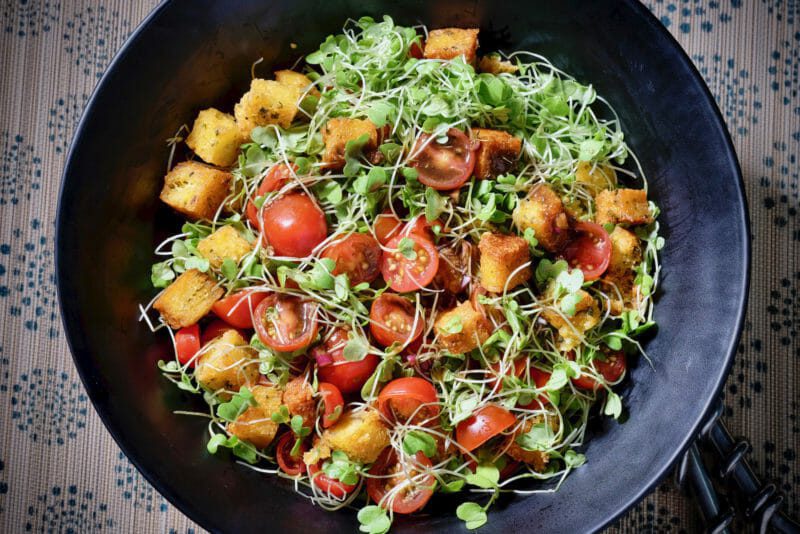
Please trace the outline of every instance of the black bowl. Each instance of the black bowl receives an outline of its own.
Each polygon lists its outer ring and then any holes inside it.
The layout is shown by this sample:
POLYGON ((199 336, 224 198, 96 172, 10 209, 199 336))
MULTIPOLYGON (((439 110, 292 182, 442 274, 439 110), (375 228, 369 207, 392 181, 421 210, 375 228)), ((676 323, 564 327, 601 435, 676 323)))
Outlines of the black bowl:
MULTIPOLYGON (((580 532, 601 528, 643 497, 661 479, 690 441, 719 391, 731 363, 743 319, 748 284, 749 234, 742 182, 734 150, 711 95, 681 49, 653 16, 634 0, 525 2, 329 0, 325 2, 244 0, 166 1, 148 17, 119 53, 93 95, 76 134, 63 179, 58 218, 57 274, 65 328, 76 364, 95 407, 118 444, 151 483, 190 517, 211 530, 242 531, 270 529, 280 532, 357 530, 353 512, 326 513, 295 494, 287 484, 251 471, 226 458, 207 454, 204 421, 171 413, 192 403, 159 375, 154 362, 170 356, 163 337, 155 337, 138 319, 138 304, 149 301, 154 292, 148 279, 153 247, 161 235, 176 228, 176 221, 157 199, 168 153, 164 141, 204 106, 229 107, 249 84, 251 62, 264 56, 259 73, 290 64, 340 28, 347 17, 392 15, 398 23, 480 27, 484 49, 536 50, 582 81, 591 83, 613 104, 650 180, 652 198, 661 206, 666 247, 662 253, 663 277, 656 313, 659 333, 645 345, 654 365, 639 361, 623 394, 631 415, 624 425, 606 421, 585 448, 589 463, 568 477, 558 493, 508 499, 492 510, 486 531, 580 532)), ((397 520, 397 531, 460 529, 452 501, 437 501, 424 516, 397 520)))

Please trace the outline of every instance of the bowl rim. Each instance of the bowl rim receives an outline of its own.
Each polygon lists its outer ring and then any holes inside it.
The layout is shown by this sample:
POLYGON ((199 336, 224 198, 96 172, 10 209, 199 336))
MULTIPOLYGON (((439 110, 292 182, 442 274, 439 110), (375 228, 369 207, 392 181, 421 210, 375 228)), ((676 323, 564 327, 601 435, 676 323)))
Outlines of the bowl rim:
MULTIPOLYGON (((735 326, 730 336, 728 346, 724 354, 725 362, 714 379, 713 394, 707 399, 688 433, 654 476, 641 484, 639 490, 613 513, 588 529, 594 532, 604 529, 640 502, 665 478, 694 440, 716 405, 721 391, 732 367, 746 317, 751 275, 751 231, 746 191, 740 165, 732 138, 715 99, 705 81, 687 53, 677 40, 644 4, 637 0, 624 0, 626 4, 640 17, 648 21, 655 31, 660 33, 675 53, 675 58, 686 70, 702 92, 713 113, 713 121, 706 125, 721 134, 726 149, 720 158, 726 160, 731 174, 736 182, 740 217, 738 226, 743 239, 741 265, 742 278, 736 282, 738 297, 735 326)), ((75 343, 65 313, 67 307, 61 282, 67 275, 62 233, 62 204, 66 187, 76 156, 76 146, 83 133, 98 95, 103 92, 111 75, 119 63, 124 61, 133 45, 152 22, 177 1, 173 0, 162 0, 142 20, 121 46, 106 68, 87 101, 73 135, 60 179, 55 225, 56 229, 54 254, 57 292, 62 325, 71 357, 95 412, 121 451, 152 486, 183 514, 206 529, 214 529, 214 524, 206 510, 200 509, 185 496, 176 492, 153 471, 147 468, 142 461, 131 453, 131 449, 124 441, 112 418, 100 407, 99 393, 92 386, 88 370, 81 366, 76 356, 75 343)))

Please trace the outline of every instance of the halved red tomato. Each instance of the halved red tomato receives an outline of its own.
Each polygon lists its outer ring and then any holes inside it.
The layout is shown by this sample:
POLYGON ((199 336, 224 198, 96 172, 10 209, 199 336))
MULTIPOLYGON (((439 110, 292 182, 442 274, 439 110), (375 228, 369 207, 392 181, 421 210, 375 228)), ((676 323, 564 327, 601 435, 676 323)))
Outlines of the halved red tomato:
POLYGON ((322 424, 323 428, 328 428, 334 424, 338 419, 343 411, 344 407, 344 399, 338 387, 331 383, 325 382, 320 382, 318 386, 319 393, 322 398, 324 407, 324 411, 322 419, 322 424))
POLYGON ((467 419, 458 424, 456 430, 456 440, 467 452, 475 449, 513 425, 516 421, 514 415, 504 408, 493 404, 486 404, 467 419))
POLYGON ((428 470, 432 467, 432 462, 421 452, 417 452, 414 457, 414 461, 409 461, 404 467, 398 464, 397 455, 394 449, 387 447, 380 455, 369 471, 370 477, 366 479, 367 492, 370 498, 384 508, 390 508, 394 513, 403 514, 410 514, 423 508, 433 494, 433 489, 436 483, 435 478, 430 471, 417 478, 423 471, 428 470))
POLYGON ((397 235, 389 241, 386 246, 389 250, 384 251, 381 262, 381 273, 386 281, 394 291, 401 292, 415 291, 429 285, 434 278, 438 269, 439 261, 438 251, 432 241, 414 233, 405 236, 397 235), (410 247, 401 251, 400 245, 408 242, 402 240, 410 240, 410 247))
POLYGON ((379 244, 371 235, 358 233, 354 233, 326 248, 323 252, 322 257, 331 259, 335 262, 334 275, 347 274, 351 287, 364 282, 372 282, 380 275, 380 263, 382 252, 379 244))
POLYGON ((324 214, 314 201, 303 193, 289 193, 271 202, 262 208, 262 230, 267 242, 272 246, 277 256, 296 257, 305 257, 310 255, 315 247, 327 237, 327 225, 324 214))
POLYGON ((447 142, 441 144, 429 134, 421 134, 412 152, 413 157, 409 165, 418 171, 418 180, 423 184, 438 190, 448 190, 457 189, 467 181, 471 175, 475 164, 475 153, 479 145, 458 129, 451 128, 446 132, 447 142))
POLYGON ((391 293, 382 293, 372 304, 370 311, 370 331, 377 342, 386 348, 396 342, 405 345, 410 344, 421 336, 423 329, 423 319, 417 316, 416 307, 407 299, 391 293))
POLYGON ((438 227, 438 231, 443 230, 444 226, 442 222, 439 219, 429 222, 424 215, 420 215, 407 222, 401 231, 401 235, 407 236, 410 233, 414 233, 430 240, 434 242, 435 236, 433 229, 434 227, 438 227))
POLYGON ((291 432, 285 432, 279 439, 276 445, 276 449, 275 453, 277 462, 282 471, 291 476, 295 476, 306 472, 306 465, 303 461, 303 454, 308 450, 302 442, 300 448, 296 456, 292 456, 291 452, 294 447, 296 436, 291 432))
POLYGON ((354 491, 357 485, 346 484, 334 478, 329 477, 323 473, 319 464, 307 465, 308 473, 314 485, 324 493, 338 499, 344 499, 350 493, 354 491))
MULTIPOLYGON (((298 167, 292 163, 292 169, 285 164, 281 163, 275 165, 270 168, 262 180, 256 193, 255 198, 262 197, 281 188, 292 178, 293 170, 295 173, 298 167)), ((261 230, 261 223, 259 214, 259 210, 256 206, 253 200, 247 202, 246 211, 246 215, 253 226, 257 229, 261 230)))
POLYGON ((386 245, 394 236, 399 235, 400 230, 403 228, 403 224, 391 211, 385 211, 384 213, 377 215, 373 226, 376 238, 381 245, 386 245))
MULTIPOLYGON (((620 379, 627 367, 626 357, 623 351, 616 351, 605 355, 605 360, 598 358, 594 360, 594 367, 604 378, 608 383, 613 383, 620 379)), ((582 373, 579 377, 572 379, 573 384, 580 389, 589 390, 597 390, 600 386, 599 382, 590 376, 582 373)), ((571 352, 567 354, 567 359, 574 360, 574 353, 571 352)))
POLYGON ((284 352, 289 352, 301 349, 311 344, 317 333, 317 304, 296 296, 273 293, 263 300, 256 309, 254 314, 256 331, 262 343, 277 351, 284 352))
POLYGON ((440 410, 436 390, 432 383, 425 379, 417 377, 404 377, 390 381, 381 391, 378 398, 378 408, 382 415, 389 421, 399 420, 405 422, 416 412, 415 421, 429 421, 438 416, 440 410))
MULTIPOLYGON (((550 379, 551 373, 546 372, 532 366, 530 368, 530 376, 537 388, 542 389, 550 379)), ((529 403, 525 405, 520 405, 521 408, 526 409, 533 409, 538 408, 549 403, 549 399, 545 393, 538 394, 538 399, 534 399, 529 403)))
POLYGON ((215 319, 202 329, 201 339, 202 345, 205 345, 214 339, 218 337, 228 330, 236 330, 244 340, 249 340, 249 337, 245 331, 233 327, 227 323, 219 319, 215 319))
POLYGON ((193 359, 201 347, 200 336, 200 329, 198 323, 190 326, 182 328, 175 333, 175 348, 178 360, 183 366, 188 363, 190 367, 194 367, 195 363, 193 359))
POLYGON ((412 43, 409 49, 409 56, 416 59, 423 59, 423 47, 424 45, 420 38, 419 44, 416 42, 412 43))
POLYGON ((573 227, 573 237, 563 250, 562 254, 572 268, 580 268, 583 272, 584 280, 589 281, 598 279, 606 270, 609 264, 612 248, 610 237, 603 227, 591 222, 577 222, 573 227))
POLYGON ((232 294, 218 301, 213 305, 212 310, 218 317, 230 325, 236 328, 246 329, 253 328, 253 324, 252 319, 254 311, 258 304, 268 296, 267 292, 254 289, 245 289, 232 294))
POLYGON ((344 347, 348 340, 348 331, 339 327, 321 346, 313 348, 312 354, 317 361, 318 369, 317 373, 320 380, 335 385, 342 394, 354 393, 360 389, 373 373, 380 360, 375 354, 368 354, 360 361, 349 361, 344 358, 343 353, 344 347))

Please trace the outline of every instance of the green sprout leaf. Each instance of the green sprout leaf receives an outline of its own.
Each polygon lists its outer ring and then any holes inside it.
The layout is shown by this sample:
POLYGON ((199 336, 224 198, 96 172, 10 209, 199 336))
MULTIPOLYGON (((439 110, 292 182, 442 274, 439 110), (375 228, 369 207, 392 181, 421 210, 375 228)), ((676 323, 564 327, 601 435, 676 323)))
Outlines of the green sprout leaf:
POLYGON ((403 448, 407 455, 414 455, 418 452, 421 452, 429 458, 434 458, 437 453, 437 447, 435 439, 430 434, 420 431, 413 430, 407 433, 403 440, 403 448))
POLYGON ((458 518, 465 522, 465 527, 470 530, 478 529, 486 523, 488 519, 485 511, 479 504, 472 502, 465 502, 458 506, 456 513, 458 518))
POLYGON ((383 534, 389 531, 391 525, 391 521, 386 511, 378 505, 367 505, 358 512, 357 517, 360 523, 359 530, 369 534, 383 534))

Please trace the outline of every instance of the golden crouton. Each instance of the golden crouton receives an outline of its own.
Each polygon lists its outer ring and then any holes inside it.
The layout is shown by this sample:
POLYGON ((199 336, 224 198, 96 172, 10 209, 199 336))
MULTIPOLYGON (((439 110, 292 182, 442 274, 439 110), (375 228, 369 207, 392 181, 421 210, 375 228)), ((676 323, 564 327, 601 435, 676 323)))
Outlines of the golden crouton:
POLYGON ((161 200, 180 213, 191 219, 213 219, 229 193, 229 189, 232 178, 230 173, 198 162, 188 161, 177 164, 165 177, 165 183, 160 195, 161 200))
POLYGON ((312 87, 312 81, 304 74, 290 70, 282 70, 274 72, 274 75, 277 82, 286 86, 300 89, 301 95, 308 90, 308 94, 313 95, 318 97, 320 94, 316 87, 312 87))
POLYGON ((243 136, 249 137, 254 127, 275 124, 287 129, 291 125, 298 111, 298 102, 304 91, 295 85, 289 85, 270 80, 253 79, 249 90, 234 107, 234 113, 237 124, 243 136))
POLYGON ((272 413, 278 412, 281 404, 280 392, 275 388, 270 386, 256 385, 251 389, 256 405, 249 407, 237 417, 235 421, 227 424, 227 431, 240 439, 250 443, 260 450, 266 447, 273 441, 277 433, 279 425, 271 419, 272 413))
POLYGON ((591 163, 582 161, 578 164, 575 175, 576 182, 582 184, 594 195, 603 190, 616 188, 617 178, 616 173, 613 168, 607 165, 594 165, 591 163))
POLYGON ((350 460, 367 464, 375 461, 383 450, 391 442, 388 430, 377 411, 369 409, 362 411, 349 411, 341 415, 335 424, 324 431, 321 441, 323 445, 331 450, 338 450, 344 452, 350 460))
POLYGON ((607 270, 602 279, 606 283, 614 286, 616 290, 612 288, 608 293, 611 298, 611 312, 615 315, 619 315, 623 310, 635 307, 636 290, 634 286, 635 274, 634 269, 642 260, 642 251, 638 237, 631 232, 620 227, 616 226, 609 236, 611 241, 612 247, 611 257, 607 270))
POLYGON ((313 397, 314 392, 311 386, 305 378, 301 376, 292 379, 287 384, 283 394, 283 402, 287 407, 291 416, 300 415, 303 419, 303 426, 313 429, 316 417, 317 403, 313 397))
MULTIPOLYGON (((546 419, 541 415, 537 415, 525 421, 525 422, 519 430, 512 435, 509 446, 504 452, 513 459, 530 465, 538 472, 544 472, 549 461, 549 457, 548 453, 541 451, 531 451, 523 448, 516 441, 517 437, 530 431, 533 426, 544 423, 546 419)), ((550 426, 554 433, 558 430, 558 418, 554 416, 548 418, 550 426)))
POLYGON ((510 290, 515 287, 526 282, 530 277, 532 273, 530 265, 518 270, 520 266, 530 261, 529 243, 521 237, 486 232, 482 235, 479 242, 480 258, 480 285, 488 291, 495 293, 501 293, 505 290, 510 290))
POLYGON ((558 350, 567 351, 572 350, 581 343, 581 339, 584 333, 598 324, 600 319, 600 310, 597 302, 587 291, 579 290, 580 299, 575 308, 576 312, 572 317, 568 317, 557 309, 558 304, 554 302, 554 308, 545 309, 542 313, 542 317, 551 325, 557 329, 561 339, 558 350))
MULTIPOLYGON (((249 386, 257 384, 259 373, 259 365, 257 353, 250 346, 237 330, 231 329, 223 332, 223 334, 211 341, 203 348, 195 369, 195 378, 206 390, 215 391, 238 392, 241 386, 249 386)), ((227 400, 232 396, 228 393, 221 393, 219 397, 227 400)))
POLYGON ((233 116, 212 108, 201 111, 195 120, 191 132, 185 142, 201 159, 210 164, 225 167, 233 165, 237 161, 240 145, 245 141, 233 116))
POLYGON ((236 229, 229 225, 225 225, 216 230, 215 232, 199 241, 197 248, 201 255, 207 259, 214 268, 220 268, 223 263, 224 259, 229 258, 238 263, 252 248, 251 244, 243 237, 239 233, 236 229))
POLYGON ((463 55, 467 63, 474 64, 476 59, 476 53, 478 46, 478 29, 445 28, 445 29, 430 30, 424 49, 424 58, 431 59, 450 60, 463 55))
POLYGON ((548 184, 539 184, 533 188, 529 196, 525 199, 519 201, 512 214, 513 222, 521 232, 528 228, 532 229, 540 245, 549 252, 556 252, 564 246, 568 238, 569 222, 562 201, 548 184))
POLYGON ((475 310, 470 302, 466 301, 458 306, 439 315, 434 324, 434 330, 438 340, 444 349, 453 354, 462 354, 470 351, 482 345, 491 334, 491 326, 488 320, 479 312, 475 310))
POLYGON ((345 151, 347 142, 357 139, 366 133, 370 138, 362 151, 366 153, 377 148, 378 134, 375 125, 369 120, 346 118, 333 118, 328 121, 322 131, 323 140, 325 147, 323 155, 323 162, 330 168, 341 168, 345 163, 345 151))
POLYGON ((601 224, 629 224, 634 225, 651 223, 653 218, 649 208, 646 192, 640 189, 619 189, 602 191, 595 197, 596 207, 596 223, 601 224))
POLYGON ((479 140, 480 144, 476 154, 476 158, 474 170, 474 176, 479 179, 492 178, 508 173, 516 164, 521 148, 521 140, 506 132, 496 130, 480 128, 472 128, 472 138, 479 140))
POLYGON ((224 289, 218 286, 215 280, 207 274, 195 269, 190 269, 181 274, 174 282, 168 286, 154 303, 153 306, 171 328, 178 329, 195 324, 210 311, 214 303, 224 295, 224 289))
POLYGON ((513 73, 517 72, 518 68, 516 65, 504 60, 498 54, 492 54, 490 55, 481 57, 479 61, 479 70, 484 73, 496 74, 505 73, 513 73))

